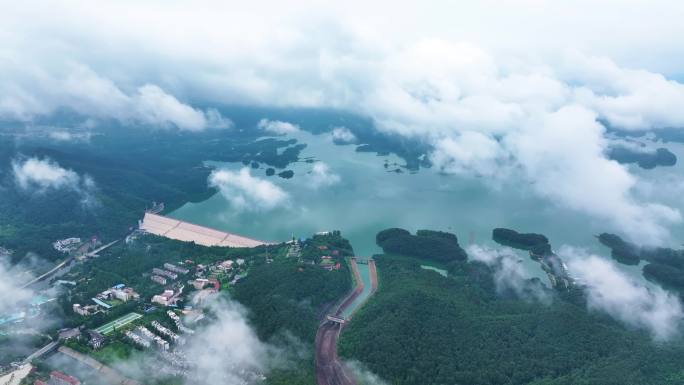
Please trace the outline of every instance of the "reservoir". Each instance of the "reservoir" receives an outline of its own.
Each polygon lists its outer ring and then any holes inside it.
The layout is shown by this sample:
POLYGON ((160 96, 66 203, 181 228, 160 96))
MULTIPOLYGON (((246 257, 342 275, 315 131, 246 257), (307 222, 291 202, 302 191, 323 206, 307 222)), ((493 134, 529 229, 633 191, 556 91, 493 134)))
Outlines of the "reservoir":
MULTIPOLYGON (((364 259, 382 251, 375 244, 376 232, 391 227, 401 227, 413 232, 419 229, 443 230, 455 233, 463 247, 474 244, 496 247, 490 237, 494 227, 508 227, 523 232, 536 232, 546 234, 555 250, 566 244, 608 257, 608 251, 594 238, 597 233, 614 231, 606 223, 537 196, 527 182, 507 181, 495 184, 485 178, 445 175, 434 169, 422 169, 417 172, 392 172, 404 162, 398 157, 356 152, 353 145, 334 145, 329 134, 315 135, 301 131, 288 136, 308 145, 301 154, 301 158, 310 157, 327 165, 327 180, 313 173, 314 163, 300 162, 289 165, 295 176, 289 179, 265 175, 265 167, 249 170, 251 175, 273 183, 287 195, 277 207, 265 208, 236 207, 221 191, 203 202, 186 204, 168 215, 174 218, 266 241, 285 241, 293 237, 307 237, 319 231, 339 230, 351 243, 357 256, 364 259)), ((682 174, 681 162, 674 167, 635 172, 648 178, 652 174, 660 179, 682 174)), ((546 283, 546 276, 538 264, 520 251, 520 259, 530 277, 538 277, 546 283)), ((241 163, 225 163, 207 162, 213 167, 237 172, 246 167, 241 163)), ((673 198, 661 197, 664 202, 682 209, 684 203, 673 198)), ((667 146, 681 158, 684 154, 680 145, 667 146)), ((359 264, 362 276, 368 281, 367 265, 359 264)), ((640 276, 638 268, 629 271, 636 277, 640 276)), ((671 233, 682 234, 680 225, 671 233)))

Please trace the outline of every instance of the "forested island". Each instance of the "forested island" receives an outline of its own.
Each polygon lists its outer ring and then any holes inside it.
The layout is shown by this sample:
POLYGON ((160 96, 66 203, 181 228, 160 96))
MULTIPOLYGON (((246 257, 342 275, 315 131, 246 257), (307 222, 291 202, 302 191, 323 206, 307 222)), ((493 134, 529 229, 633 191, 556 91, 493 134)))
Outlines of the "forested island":
POLYGON ((644 169, 652 169, 661 166, 674 166, 677 162, 677 156, 666 148, 658 148, 654 151, 641 151, 622 146, 617 146, 609 149, 608 153, 608 157, 620 163, 625 164, 635 163, 640 167, 644 169))
POLYGON ((639 264, 643 260, 650 262, 643 267, 643 273, 644 277, 659 283, 666 287, 675 289, 684 294, 684 250, 677 250, 669 248, 659 247, 644 247, 625 241, 617 235, 608 233, 603 233, 597 236, 600 242, 611 249, 611 256, 617 261, 624 264, 635 265, 639 264))
MULTIPOLYGON (((655 345, 646 333, 629 330, 614 320, 596 313, 588 313, 581 291, 553 292, 553 301, 548 305, 499 294, 494 285, 494 271, 485 264, 470 260, 452 260, 449 264, 449 276, 445 277, 419 267, 432 260, 416 257, 385 255, 376 256, 380 285, 379 290, 355 316, 341 337, 340 352, 345 358, 360 360, 388 383, 395 385, 440 384, 499 385, 564 385, 587 384, 615 385, 634 384, 674 384, 684 381, 681 364, 684 359, 684 344, 674 341, 666 346, 655 345)), ((427 243, 426 239, 410 238, 403 236, 403 240, 427 243)))
POLYGON ((460 246, 457 238, 454 234, 440 231, 424 230, 418 230, 414 236, 406 230, 398 228, 391 228, 379 232, 376 236, 376 242, 383 250, 386 254, 396 254, 409 256, 444 263, 461 260, 465 260, 467 257, 465 252, 460 246))
POLYGON ((551 253, 551 247, 548 238, 542 234, 530 233, 520 233, 514 230, 505 228, 495 228, 492 232, 492 239, 499 244, 515 248, 529 251, 533 254, 541 256, 546 255, 551 253))

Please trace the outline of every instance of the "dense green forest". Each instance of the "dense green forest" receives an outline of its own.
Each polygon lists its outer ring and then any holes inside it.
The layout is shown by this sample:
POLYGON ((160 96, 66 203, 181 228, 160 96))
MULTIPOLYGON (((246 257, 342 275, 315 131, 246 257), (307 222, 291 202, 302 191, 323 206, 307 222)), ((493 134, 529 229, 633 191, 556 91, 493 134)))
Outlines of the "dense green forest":
POLYGON ((471 261, 458 261, 451 264, 448 278, 419 267, 424 260, 376 256, 380 285, 377 293, 358 313, 342 335, 340 351, 345 358, 361 360, 374 372, 393 385, 440 385, 444 384, 491 385, 498 384, 570 385, 679 384, 684 383, 684 345, 680 341, 657 345, 644 333, 628 330, 610 318, 594 313, 588 313, 581 292, 575 290, 554 294, 554 301, 547 305, 497 295, 494 286, 492 272, 486 265, 471 261))
POLYGON ((505 228, 494 228, 492 234, 492 239, 499 244, 519 249, 526 250, 538 255, 545 255, 551 253, 551 247, 548 238, 542 234, 530 233, 520 233, 514 230, 505 228))
POLYGON ((273 263, 257 265, 250 270, 250 274, 235 287, 234 297, 251 310, 250 318, 262 339, 269 339, 281 330, 288 330, 307 344, 313 344, 319 320, 328 308, 351 290, 351 274, 343 258, 354 254, 349 243, 338 231, 325 235, 317 235, 305 241, 301 253, 302 263, 295 257, 274 259, 273 263), (335 259, 341 263, 342 268, 338 270, 328 271, 318 265, 322 254, 337 254, 335 259))
POLYGON ((397 254, 416 257, 442 263, 448 263, 453 261, 466 259, 466 254, 459 244, 457 238, 454 234, 439 231, 423 230, 418 230, 415 236, 406 230, 397 228, 391 228, 379 232, 376 236, 376 243, 382 248, 385 253, 397 254))
POLYGON ((263 164, 282 169, 292 162, 297 161, 304 144, 298 144, 295 140, 259 139, 257 133, 232 132, 228 136, 223 130, 210 130, 206 132, 189 134, 176 132, 117 127, 110 129, 104 129, 87 142, 56 143, 38 132, 21 141, 16 141, 10 136, 0 136, 0 189, 3 197, 0 201, 0 245, 14 251, 14 263, 21 259, 30 251, 50 260, 60 256, 50 245, 54 240, 74 236, 85 238, 95 235, 108 240, 120 237, 129 231, 153 201, 164 202, 167 212, 187 202, 204 200, 216 191, 206 184, 211 168, 203 166, 206 160, 263 164), (48 159, 64 168, 90 178, 95 185, 86 192, 93 198, 89 204, 83 204, 83 191, 61 188, 48 191, 27 191, 18 187, 12 173, 12 164, 29 158, 48 159))
POLYGON ((642 260, 650 262, 643 267, 643 274, 645 278, 652 280, 670 289, 678 290, 684 296, 684 250, 677 250, 669 248, 659 247, 649 247, 639 246, 626 241, 614 234, 602 233, 597 237, 600 242, 611 249, 611 256, 620 263, 632 265, 637 265, 642 260))

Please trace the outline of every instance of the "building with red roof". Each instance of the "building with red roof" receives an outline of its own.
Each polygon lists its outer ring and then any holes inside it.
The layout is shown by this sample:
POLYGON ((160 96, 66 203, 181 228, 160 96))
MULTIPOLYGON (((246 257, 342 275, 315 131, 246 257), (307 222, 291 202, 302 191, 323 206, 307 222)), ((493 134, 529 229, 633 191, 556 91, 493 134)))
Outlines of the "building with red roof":
POLYGON ((70 376, 58 371, 52 371, 50 374, 50 378, 47 385, 80 385, 81 383, 77 378, 70 376))

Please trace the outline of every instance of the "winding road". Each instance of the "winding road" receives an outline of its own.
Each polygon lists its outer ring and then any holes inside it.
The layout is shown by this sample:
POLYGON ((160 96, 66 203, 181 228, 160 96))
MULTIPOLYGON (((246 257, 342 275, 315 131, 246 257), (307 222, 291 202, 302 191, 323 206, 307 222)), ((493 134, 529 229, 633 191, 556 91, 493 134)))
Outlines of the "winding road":
MULTIPOLYGON (((344 325, 326 320, 321 323, 317 332, 315 343, 315 362, 317 385, 357 385, 353 375, 345 364, 339 360, 337 353, 337 342, 344 325)), ((351 266, 356 282, 356 286, 336 310, 333 314, 338 315, 343 313, 346 308, 351 305, 354 301, 363 291, 364 285, 359 274, 356 259, 351 259, 351 266)), ((377 274, 374 260, 368 260, 371 285, 371 289, 368 298, 377 290, 377 274)))

